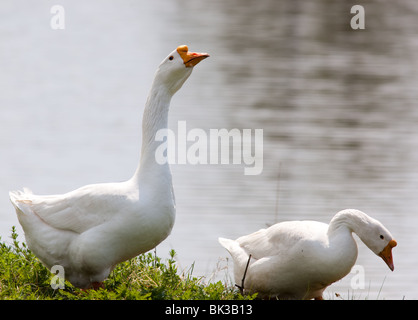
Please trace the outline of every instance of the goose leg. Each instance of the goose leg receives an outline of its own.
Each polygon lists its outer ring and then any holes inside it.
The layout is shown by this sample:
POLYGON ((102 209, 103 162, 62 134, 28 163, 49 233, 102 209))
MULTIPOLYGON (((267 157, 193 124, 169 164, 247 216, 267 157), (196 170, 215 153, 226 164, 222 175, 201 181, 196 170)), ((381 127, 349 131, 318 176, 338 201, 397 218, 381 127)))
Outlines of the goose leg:
POLYGON ((91 286, 93 290, 98 290, 100 288, 104 289, 104 283, 102 282, 93 282, 92 281, 91 286))
POLYGON ((98 290, 100 288, 104 289, 104 283, 102 282, 92 282, 89 287, 85 289, 81 289, 81 291, 86 292, 89 290, 98 290))

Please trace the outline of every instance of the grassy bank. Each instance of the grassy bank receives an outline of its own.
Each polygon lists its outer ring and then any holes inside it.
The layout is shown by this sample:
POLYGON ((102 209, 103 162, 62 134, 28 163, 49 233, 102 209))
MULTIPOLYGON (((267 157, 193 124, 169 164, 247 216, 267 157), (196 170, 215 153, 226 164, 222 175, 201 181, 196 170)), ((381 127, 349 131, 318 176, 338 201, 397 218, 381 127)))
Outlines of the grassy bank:
POLYGON ((193 276, 190 270, 188 272, 179 274, 175 258, 175 251, 170 251, 170 258, 163 261, 153 253, 147 253, 120 264, 116 267, 104 283, 104 288, 84 291, 74 287, 66 280, 63 289, 53 289, 50 282, 54 280, 54 275, 33 255, 24 242, 20 242, 14 228, 12 228, 12 244, 8 245, 0 238, 0 299, 64 299, 69 300, 92 299, 100 300, 115 299, 131 299, 152 300, 171 299, 180 300, 184 299, 191 300, 202 300, 206 299, 215 300, 249 299, 253 297, 243 297, 236 288, 226 285, 220 281, 207 284, 200 278, 193 276))

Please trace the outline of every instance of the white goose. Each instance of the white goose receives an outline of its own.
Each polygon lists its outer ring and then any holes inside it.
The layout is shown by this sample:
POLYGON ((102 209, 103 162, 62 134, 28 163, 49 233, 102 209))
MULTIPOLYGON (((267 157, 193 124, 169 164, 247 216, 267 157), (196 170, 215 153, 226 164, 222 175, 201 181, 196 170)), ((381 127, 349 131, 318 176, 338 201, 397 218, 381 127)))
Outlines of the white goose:
POLYGON ((322 294, 326 287, 348 274, 355 263, 357 258, 357 245, 351 233, 356 233, 365 244, 376 254, 382 257, 391 270, 394 270, 392 255, 392 250, 397 244, 390 233, 380 222, 357 210, 349 209, 338 212, 328 224, 312 221, 291 221, 278 223, 270 227, 234 240, 219 238, 221 245, 226 248, 233 258, 235 282, 246 292, 258 292, 260 297, 266 298, 273 297, 285 299, 322 299, 322 294))
POLYGON ((170 234, 175 218, 175 205, 170 168, 168 164, 157 164, 154 152, 161 142, 155 142, 155 134, 160 129, 167 128, 169 104, 172 97, 181 87, 190 75, 194 66, 210 55, 206 53, 190 53, 187 46, 180 46, 164 59, 157 69, 145 107, 142 126, 142 146, 140 163, 133 177, 129 181, 118 183, 92 184, 62 195, 34 195, 28 190, 10 192, 10 198, 16 210, 18 219, 24 230, 27 245, 46 267, 50 268, 54 265, 64 266, 65 276, 73 285, 83 288, 98 287, 109 274, 116 264, 154 248, 170 234))

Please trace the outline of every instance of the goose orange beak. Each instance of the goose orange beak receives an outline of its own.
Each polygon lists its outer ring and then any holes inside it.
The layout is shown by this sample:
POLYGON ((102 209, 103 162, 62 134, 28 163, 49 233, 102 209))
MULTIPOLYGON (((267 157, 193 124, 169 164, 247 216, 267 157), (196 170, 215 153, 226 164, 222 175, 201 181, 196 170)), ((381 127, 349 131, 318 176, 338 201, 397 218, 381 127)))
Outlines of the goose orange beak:
POLYGON ((391 240, 390 240, 388 244, 379 254, 379 255, 385 262, 391 270, 392 272, 394 269, 394 267, 392 253, 392 248, 396 246, 397 244, 397 242, 393 239, 391 240))
POLYGON ((199 62, 208 57, 209 57, 209 54, 205 53, 200 53, 190 52, 188 51, 188 47, 186 45, 182 45, 177 48, 177 51, 183 60, 186 67, 193 67, 199 63, 199 62))

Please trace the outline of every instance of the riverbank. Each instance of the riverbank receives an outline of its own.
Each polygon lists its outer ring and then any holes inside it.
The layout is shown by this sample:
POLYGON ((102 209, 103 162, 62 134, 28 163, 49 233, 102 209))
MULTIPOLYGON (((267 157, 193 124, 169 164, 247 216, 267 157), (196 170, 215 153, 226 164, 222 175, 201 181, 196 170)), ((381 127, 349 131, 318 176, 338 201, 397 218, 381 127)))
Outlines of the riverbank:
POLYGON ((108 279, 104 281, 104 288, 83 291, 73 286, 67 281, 60 283, 59 270, 55 275, 45 268, 27 247, 25 243, 21 241, 13 226, 11 238, 13 242, 9 245, 0 238, 0 299, 47 300, 53 299, 62 300, 233 300, 250 299, 254 297, 242 296, 236 288, 220 281, 212 283, 205 283, 204 278, 193 276, 193 266, 183 272, 178 272, 174 250, 170 250, 170 257, 164 261, 153 252, 149 252, 138 256, 128 261, 121 263, 113 270, 108 279))

